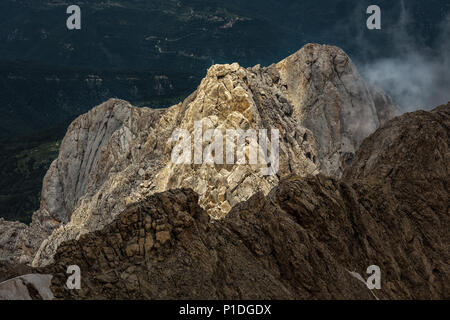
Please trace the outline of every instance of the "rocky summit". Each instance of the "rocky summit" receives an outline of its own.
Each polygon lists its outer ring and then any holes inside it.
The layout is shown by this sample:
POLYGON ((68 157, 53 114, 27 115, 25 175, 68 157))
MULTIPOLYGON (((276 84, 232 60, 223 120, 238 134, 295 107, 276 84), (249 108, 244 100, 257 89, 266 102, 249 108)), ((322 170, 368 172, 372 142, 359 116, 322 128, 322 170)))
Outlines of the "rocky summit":
POLYGON ((346 169, 342 178, 328 177, 321 174, 304 178, 296 176, 285 177, 266 197, 262 191, 236 205, 224 219, 215 222, 199 204, 199 196, 191 189, 172 190, 153 194, 127 208, 110 224, 101 230, 83 235, 77 240, 66 241, 58 248, 52 264, 34 270, 43 275, 52 274, 51 292, 59 299, 440 299, 450 297, 449 260, 448 244, 450 224, 448 202, 448 188, 450 177, 448 170, 450 103, 431 112, 418 112, 404 115, 391 121, 363 142, 351 166, 346 169), (378 265, 383 272, 381 289, 371 291, 361 281, 369 265, 378 265), (72 264, 78 265, 83 275, 81 290, 67 290, 64 285, 67 278, 66 267, 72 264), (403 175, 411 169, 407 166, 414 166, 414 177, 406 180, 403 175), (422 138, 417 141, 418 131, 422 138))
POLYGON ((258 191, 266 195, 284 178, 291 175, 304 176, 321 173, 339 177, 363 139, 396 114, 397 108, 388 96, 364 82, 349 57, 337 47, 309 44, 285 60, 265 68, 258 66, 246 70, 237 64, 212 66, 196 91, 183 102, 165 110, 136 108, 124 101, 112 99, 81 116, 71 124, 61 145, 59 155, 44 178, 40 209, 35 213, 30 227, 4 221, 0 222, 0 229, 10 233, 0 243, 0 257, 37 266, 48 264, 59 245, 66 240, 77 239, 80 235, 103 228, 130 204, 136 203, 157 192, 180 188, 192 188, 199 196, 199 204, 212 218, 219 219, 225 217, 233 206, 248 199, 258 191), (242 130, 279 129, 279 169, 276 175, 264 176, 259 173, 261 167, 253 165, 177 165, 170 160, 174 145, 171 136, 175 129, 183 129, 194 134, 195 122, 200 122, 203 130, 214 128, 224 133, 229 129, 242 130))
MULTIPOLYGON (((356 299, 449 298, 449 215, 448 198, 449 172, 449 104, 432 111, 400 115, 392 99, 363 80, 348 56, 337 47, 309 44, 293 55, 269 67, 242 68, 237 64, 212 66, 196 90, 184 101, 168 109, 156 110, 132 107, 127 101, 112 99, 76 119, 69 127, 56 159, 44 178, 40 209, 34 214, 31 226, 0 220, 0 259, 12 264, 32 264, 30 272, 52 277, 50 291, 55 298, 100 299, 195 299, 356 299), (212 128, 224 135, 227 130, 279 130, 279 168, 274 175, 261 175, 261 164, 176 164, 171 155, 176 145, 172 133, 181 129, 195 137, 199 123, 202 132, 212 128), (378 265, 383 272, 381 290, 370 291, 361 280, 370 265, 378 265), (68 265, 78 265, 83 275, 82 289, 70 291, 64 287, 68 265)), ((49 290, 36 288, 28 297, 33 297, 49 290)), ((250 158, 248 149, 244 149, 246 159, 250 158)))

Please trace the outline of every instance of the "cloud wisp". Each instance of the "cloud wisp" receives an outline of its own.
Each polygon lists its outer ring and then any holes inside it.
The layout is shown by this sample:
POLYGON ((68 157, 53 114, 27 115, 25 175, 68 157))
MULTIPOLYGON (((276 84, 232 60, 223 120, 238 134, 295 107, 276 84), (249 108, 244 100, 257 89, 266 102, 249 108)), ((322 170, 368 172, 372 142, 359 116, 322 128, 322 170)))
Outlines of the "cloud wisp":
POLYGON ((366 8, 369 1, 361 1, 354 8, 351 20, 337 23, 333 30, 345 44, 350 51, 356 53, 355 63, 365 79, 371 83, 387 92, 405 112, 414 111, 420 109, 431 109, 450 100, 450 12, 436 21, 432 31, 425 31, 426 24, 433 23, 429 21, 418 21, 420 8, 414 7, 407 2, 401 1, 397 3, 380 3, 382 19, 382 30, 367 30, 365 23, 366 17, 366 8), (419 30, 418 26, 424 27, 419 30))

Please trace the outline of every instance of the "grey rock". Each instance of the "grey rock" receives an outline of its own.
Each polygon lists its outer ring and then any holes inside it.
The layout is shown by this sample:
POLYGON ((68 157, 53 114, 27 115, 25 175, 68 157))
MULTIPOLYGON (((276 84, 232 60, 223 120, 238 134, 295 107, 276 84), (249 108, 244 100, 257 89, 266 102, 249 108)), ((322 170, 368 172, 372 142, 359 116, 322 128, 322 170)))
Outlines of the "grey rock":
POLYGON ((29 274, 30 275, 25 275, 12 279, 0 283, 0 300, 53 300, 54 296, 52 292, 50 287, 51 285, 52 275, 29 274))

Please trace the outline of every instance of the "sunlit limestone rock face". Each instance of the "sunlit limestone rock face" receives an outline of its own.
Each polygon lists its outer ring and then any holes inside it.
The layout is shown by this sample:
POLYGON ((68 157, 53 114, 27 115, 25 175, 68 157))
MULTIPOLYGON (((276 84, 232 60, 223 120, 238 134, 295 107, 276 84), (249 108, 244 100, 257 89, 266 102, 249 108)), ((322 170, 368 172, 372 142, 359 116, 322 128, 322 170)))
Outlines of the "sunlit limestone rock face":
MULTIPOLYGON (((219 160, 213 165, 206 163, 206 151, 211 141, 202 140, 200 150, 203 160, 201 164, 195 164, 194 159, 195 151, 192 145, 191 164, 182 165, 169 161, 162 171, 158 173, 152 183, 156 191, 162 191, 184 187, 192 188, 200 197, 200 204, 214 218, 222 218, 229 212, 232 206, 247 199, 256 192, 268 193, 278 182, 280 177, 293 174, 302 176, 318 172, 317 148, 311 132, 297 123, 291 116, 292 108, 277 87, 273 85, 269 74, 258 68, 246 70, 237 64, 213 66, 194 94, 179 108, 178 116, 180 117, 179 128, 189 132, 191 145, 196 143, 194 138, 210 129, 219 131, 218 138, 223 137, 224 149, 231 143, 235 144, 232 164, 227 164, 225 150, 219 160), (279 144, 278 156, 277 164, 271 163, 273 171, 269 174, 261 173, 265 165, 263 159, 251 165, 250 145, 246 144, 242 151, 245 155, 245 164, 238 164, 238 142, 237 138, 227 136, 228 129, 234 132, 253 132, 257 135, 263 130, 267 130, 268 154, 275 143, 279 144), (276 137, 270 135, 273 129, 278 130, 279 140, 275 141, 276 137)), ((173 150, 173 142, 166 145, 167 150, 173 150)))
POLYGON ((341 49, 331 46, 320 46, 312 44, 308 44, 298 52, 268 69, 275 69, 279 77, 277 84, 293 107, 292 117, 301 125, 311 130, 317 143, 320 162, 320 168, 323 173, 330 175, 340 176, 347 162, 351 161, 355 152, 364 139, 387 121, 397 115, 397 109, 391 98, 378 89, 366 84, 349 58, 341 49))
MULTIPOLYGON (((112 142, 104 146, 99 156, 100 179, 108 174, 110 178, 104 181, 96 191, 81 198, 77 208, 73 211, 70 222, 56 230, 42 245, 33 261, 35 265, 46 263, 60 243, 104 226, 112 220, 125 206, 138 201, 153 193, 177 188, 192 188, 199 196, 199 204, 214 219, 223 218, 235 204, 246 200, 258 191, 267 194, 278 184, 280 178, 291 175, 301 176, 318 173, 318 163, 317 148, 311 131, 301 126, 290 116, 292 108, 276 86, 270 86, 270 77, 259 69, 246 70, 233 63, 233 65, 213 66, 194 94, 182 103, 171 108, 164 112, 147 110, 158 118, 150 128, 145 127, 139 132, 147 134, 141 141, 137 136, 137 132, 129 129, 130 120, 125 120, 123 127, 118 130, 112 142), (279 140, 278 165, 273 174, 263 174, 264 164, 250 164, 249 144, 243 148, 245 164, 211 164, 204 161, 197 165, 193 162, 186 164, 177 164, 172 161, 172 151, 179 141, 171 138, 176 129, 186 130, 192 138, 191 145, 186 146, 194 152, 195 134, 205 134, 209 128, 217 130, 226 138, 227 130, 240 130, 244 132, 264 130, 268 130, 269 150, 273 139, 270 135, 272 129, 278 130, 279 140), (112 170, 120 162, 123 169, 112 170)), ((126 102, 111 100, 98 109, 117 104, 126 105, 126 102)), ((203 137, 200 148, 202 155, 210 143, 203 137)), ((128 105, 130 115, 139 110, 128 105)), ((92 179, 87 188, 96 184, 99 179, 92 179)))
MULTIPOLYGON (((394 114, 396 109, 390 98, 365 84, 348 57, 339 48, 310 44, 280 63, 264 68, 258 66, 246 69, 237 64, 212 66, 196 91, 183 102, 165 110, 137 108, 122 100, 110 100, 81 116, 72 123, 62 144, 58 159, 53 163, 44 181, 41 209, 34 215, 36 220, 45 213, 52 222, 51 235, 44 234, 40 248, 32 244, 26 253, 21 253, 22 260, 32 260, 35 267, 51 263, 56 249, 63 242, 104 227, 129 205, 141 201, 152 194, 172 189, 191 188, 199 195, 198 204, 214 219, 224 218, 232 207, 259 192, 266 195, 285 177, 315 175, 321 172, 340 177, 346 163, 350 163, 354 153, 363 139, 394 114), (212 141, 203 135, 198 146, 203 156, 199 163, 194 161, 196 136, 207 133, 209 128, 215 130, 216 136, 226 137, 229 130, 260 133, 267 131, 268 152, 265 158, 258 152, 258 162, 250 164, 252 139, 246 139, 241 152, 245 161, 237 164, 237 153, 233 162, 227 163, 225 149, 222 162, 207 163, 204 156, 212 141), (192 139, 183 141, 185 148, 191 150, 191 160, 179 165, 173 155, 173 151, 181 142, 173 136, 178 129, 186 133, 192 139), (270 151, 276 139, 279 151, 275 155, 270 151), (269 167, 273 167, 271 174, 263 173, 269 167), (278 156, 276 161, 269 156, 278 156)), ((21 247, 0 247, 4 255, 21 252, 21 247)), ((224 148, 231 142, 225 139, 224 148)), ((215 149, 212 156, 218 156, 215 149)))

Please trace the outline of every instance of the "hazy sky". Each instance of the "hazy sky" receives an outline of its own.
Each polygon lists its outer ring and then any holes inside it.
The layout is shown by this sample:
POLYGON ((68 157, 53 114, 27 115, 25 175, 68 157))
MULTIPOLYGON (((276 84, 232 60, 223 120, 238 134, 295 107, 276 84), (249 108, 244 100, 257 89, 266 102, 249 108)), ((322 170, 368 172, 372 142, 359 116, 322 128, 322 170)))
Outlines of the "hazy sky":
MULTIPOLYGON (((414 28, 418 21, 413 21, 412 14, 406 2, 400 1, 401 7, 397 21, 394 25, 382 25, 384 35, 388 40, 390 45, 389 50, 391 57, 375 57, 368 61, 357 63, 358 68, 367 80, 382 88, 389 93, 400 106, 406 111, 413 111, 419 109, 429 109, 450 101, 450 12, 438 26, 438 34, 434 36, 431 44, 425 45, 426 34, 418 35, 414 28)), ((381 48, 373 48, 373 44, 365 37, 367 31, 361 31, 355 35, 355 45, 360 47, 360 51, 370 53, 381 48)))

